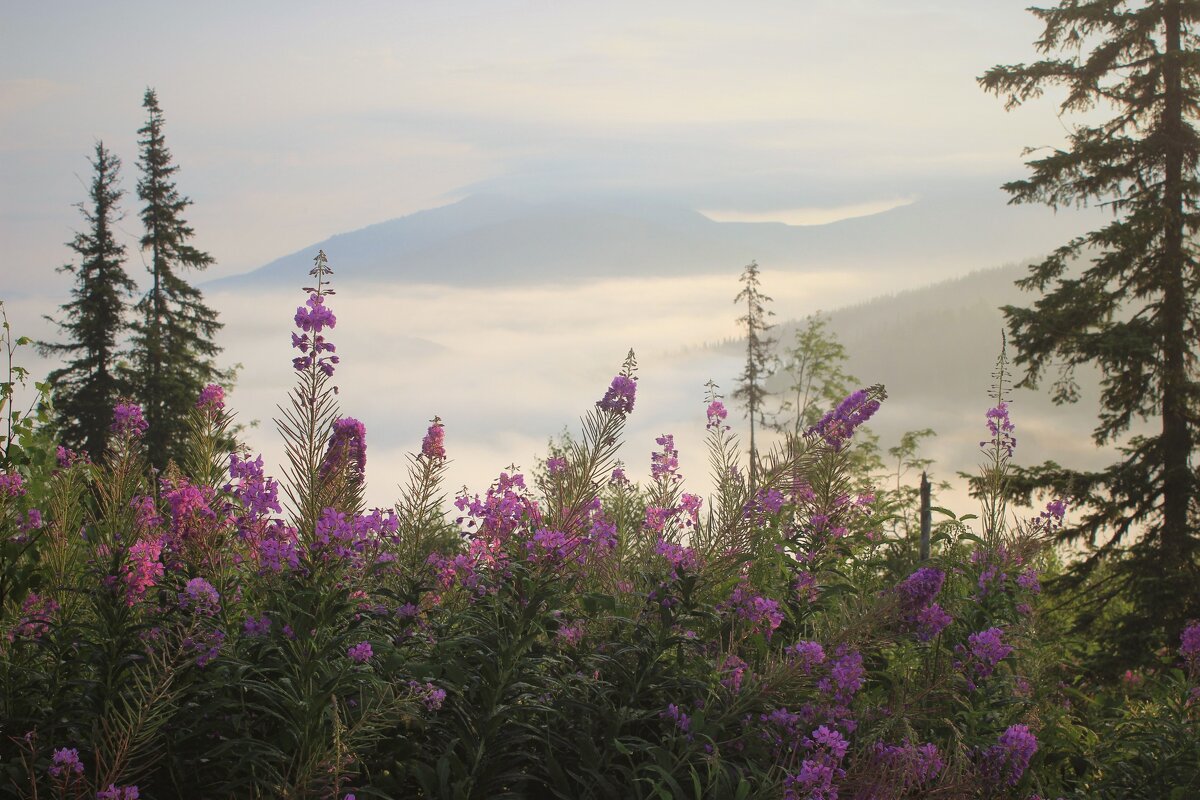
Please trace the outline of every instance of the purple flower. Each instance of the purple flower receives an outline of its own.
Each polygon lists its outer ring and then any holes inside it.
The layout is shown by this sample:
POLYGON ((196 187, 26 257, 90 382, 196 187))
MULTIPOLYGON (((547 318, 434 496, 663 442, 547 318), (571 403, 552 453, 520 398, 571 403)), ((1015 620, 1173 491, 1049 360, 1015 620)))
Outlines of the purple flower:
POLYGON ((439 417, 434 417, 422 442, 421 454, 430 462, 442 462, 446 457, 446 452, 444 444, 444 427, 439 417))
POLYGON ((353 418, 345 417, 334 421, 326 453, 319 468, 319 474, 325 479, 329 479, 344 469, 349 480, 353 483, 360 485, 364 481, 366 457, 365 426, 359 421, 353 418))
POLYGON ((847 396, 834 410, 827 412, 817 424, 809 432, 821 436, 832 450, 839 451, 851 437, 856 428, 867 421, 880 408, 880 402, 872 396, 868 389, 860 389, 847 396))
POLYGON ((41 528, 43 523, 42 515, 40 510, 36 508, 32 508, 27 511, 25 520, 21 522, 20 527, 22 531, 27 533, 41 528))
POLYGON ((847 704, 864 684, 865 673, 862 656, 859 652, 842 647, 838 650, 833 659, 829 661, 829 675, 817 682, 818 689, 839 703, 847 704))
POLYGON ((1036 570, 1032 568, 1028 568, 1018 575, 1016 582, 1023 589, 1035 594, 1041 592, 1041 587, 1036 570))
POLYGON ((347 650, 347 657, 353 661, 360 664, 365 663, 373 657, 373 651, 371 645, 368 641, 364 641, 352 646, 347 650))
POLYGON ((1185 628, 1181 635, 1181 641, 1179 652, 1184 659, 1189 673, 1194 677, 1200 677, 1200 621, 1192 620, 1185 628))
POLYGON ((636 379, 623 375, 617 375, 613 379, 609 388, 602 399, 596 403, 600 410, 623 417, 632 412, 634 405, 636 390, 636 379))
POLYGON ((690 741, 691 735, 690 731, 691 721, 689 716, 678 704, 669 704, 666 710, 660 714, 660 717, 671 720, 679 731, 687 736, 690 741))
POLYGON ((196 408, 202 411, 211 418, 215 418, 220 411, 224 409, 225 392, 221 386, 214 384, 209 384, 201 391, 196 404, 196 408))
POLYGON ((134 438, 139 438, 148 430, 148 425, 144 419, 141 407, 133 403, 119 403, 113 410, 113 422, 110 429, 119 436, 128 436, 134 438))
POLYGON ((943 630, 952 622, 952 618, 933 600, 940 591, 944 583, 945 575, 941 570, 931 567, 923 567, 909 576, 894 589, 901 599, 900 605, 904 629, 915 632, 917 639, 924 642, 929 641, 943 630))
POLYGON ((336 347, 325 339, 320 333, 325 327, 332 328, 336 326, 336 318, 330 309, 324 305, 324 296, 313 291, 306 302, 307 308, 302 306, 298 308, 295 316, 295 323, 304 333, 300 335, 293 332, 291 336, 293 348, 298 350, 304 355, 293 358, 293 366, 298 371, 308 369, 314 365, 329 378, 333 375, 334 367, 340 360, 337 355, 322 356, 322 353, 335 353, 336 347))
POLYGON ((14 498, 25 494, 24 481, 23 477, 17 472, 9 473, 0 473, 0 497, 6 496, 14 498))
POLYGON ((446 698, 446 692, 431 683, 419 683, 415 681, 408 681, 408 687, 413 697, 421 702, 427 710, 432 712, 440 709, 446 698))
POLYGON ((706 427, 710 430, 716 431, 721 429, 729 413, 723 403, 719 400, 713 400, 708 406, 706 411, 707 419, 707 423, 706 427))
POLYGON ((52 757, 52 765, 49 769, 49 774, 53 777, 76 775, 83 773, 84 767, 79 758, 79 754, 77 748, 62 748, 54 751, 52 757))
POLYGON ((60 609, 59 603, 52 598, 30 592, 22 603, 20 612, 21 616, 7 635, 8 640, 12 641, 16 638, 24 638, 37 639, 48 632, 55 616, 60 609))
POLYGON ((220 611, 220 596, 216 589, 207 581, 203 578, 197 577, 188 581, 183 592, 179 594, 179 604, 181 608, 205 616, 213 616, 220 611))
POLYGON ((999 402, 997 406, 988 410, 986 414, 988 427, 992 437, 989 441, 980 442, 981 447, 993 446, 1009 458, 1013 455, 1017 441, 1013 435, 1015 428, 1009 417, 1008 406, 1006 402, 999 402))
POLYGON ((248 638, 256 638, 266 636, 269 632, 272 622, 270 618, 264 613, 261 617, 257 619, 253 616, 248 616, 244 623, 243 627, 245 634, 248 638))
POLYGON ((999 738, 996 744, 983 751, 980 768, 985 779, 995 784, 1006 783, 1010 786, 1015 786, 1024 774, 1033 756, 1038 751, 1038 743, 1035 736, 1026 725, 1016 724, 1009 727, 999 738))
POLYGON ((807 675, 811 674, 814 668, 824 662, 826 657, 823 648, 819 642, 802 640, 786 648, 784 652, 791 662, 797 664, 802 672, 807 675))
POLYGON ((313 293, 306 302, 307 310, 304 306, 298 307, 294 318, 296 326, 305 332, 320 333, 324 327, 333 328, 336 324, 336 318, 332 311, 324 305, 325 296, 313 293))
POLYGON ((98 792, 96 796, 96 800, 139 800, 140 796, 138 787, 136 785, 122 786, 119 787, 114 784, 110 784, 109 787, 98 792))
POLYGON ((971 634, 968 638, 968 648, 958 645, 955 650, 959 657, 955 663, 956 667, 962 670, 967 678, 969 688, 976 689, 976 681, 988 678, 992 675, 999 662, 1012 653, 1014 648, 1003 641, 1004 630, 995 626, 986 630, 971 634))
POLYGON ((783 615, 778 601, 759 595, 744 582, 735 588, 729 599, 720 603, 715 608, 720 612, 730 611, 746 623, 750 632, 762 632, 768 640, 783 621, 783 615))
POLYGON ((688 572, 694 572, 699 568, 700 562, 699 556, 693 548, 688 547, 664 540, 660 538, 655 546, 655 553, 665 558, 671 567, 670 577, 673 581, 688 572))
POLYGON ((943 571, 933 567, 923 567, 910 575, 896 587, 896 591, 903 599, 906 606, 915 607, 925 606, 932 602, 940 591, 944 583, 945 575, 943 571))
POLYGON ((567 467, 567 462, 565 458, 559 457, 554 457, 547 459, 546 464, 547 471, 551 475, 559 475, 566 471, 567 467))
POLYGON ((651 453, 651 476, 654 481, 664 483, 672 483, 683 479, 678 473, 678 452, 674 446, 673 434, 664 434, 655 440, 662 448, 661 452, 651 453))

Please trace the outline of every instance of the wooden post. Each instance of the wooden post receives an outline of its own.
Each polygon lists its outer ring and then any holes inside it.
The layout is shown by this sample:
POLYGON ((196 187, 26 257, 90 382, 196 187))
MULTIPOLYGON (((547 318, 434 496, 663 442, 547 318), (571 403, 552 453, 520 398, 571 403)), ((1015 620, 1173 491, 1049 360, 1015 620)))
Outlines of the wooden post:
POLYGON ((920 492, 920 560, 924 561, 930 559, 931 514, 931 487, 924 470, 921 477, 920 492))

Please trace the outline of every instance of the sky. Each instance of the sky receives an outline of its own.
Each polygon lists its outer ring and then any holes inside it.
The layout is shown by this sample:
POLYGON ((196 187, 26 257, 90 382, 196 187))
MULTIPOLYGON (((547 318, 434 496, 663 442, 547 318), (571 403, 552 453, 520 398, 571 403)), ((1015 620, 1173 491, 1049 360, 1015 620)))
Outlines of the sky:
MULTIPOLYGON (((1030 60, 1040 27, 1021 3, 996 0, 788 0, 747 3, 507 0, 427 2, 204 2, 25 3, 0 1, 0 239, 4 248, 0 296, 21 333, 47 335, 40 317, 65 300, 71 278, 54 270, 72 255, 64 245, 83 222, 73 205, 83 200, 97 138, 122 158, 131 272, 141 270, 134 184, 143 91, 156 89, 181 192, 195 203, 185 213, 199 247, 217 260, 206 277, 240 274, 327 237, 485 191, 537 196, 609 192, 663 198, 723 219, 815 224, 888 209, 945 186, 999 194, 999 184, 1022 176, 1022 148, 1060 143, 1065 131, 1050 101, 1009 113, 974 80, 993 64, 1030 60)), ((377 460, 393 478, 434 412, 459 425, 461 479, 475 485, 511 458, 529 463, 532 451, 599 397, 631 344, 643 354, 643 392, 654 396, 637 448, 649 450, 658 422, 703 423, 702 385, 716 368, 679 356, 691 346, 737 334, 730 302, 738 264, 728 280, 629 284, 538 295, 453 294, 433 286, 417 287, 382 311, 377 298, 345 298, 361 357, 345 360, 345 397, 358 386, 358 402, 381 435, 377 460), (620 320, 582 315, 599 291, 627 308, 620 320)), ((268 421, 289 382, 285 343, 294 294, 276 298, 210 297, 228 324, 221 341, 246 367, 234 395, 248 419, 268 421)), ((869 296, 870 287, 825 278, 792 283, 766 269, 780 315, 789 316, 869 296)))

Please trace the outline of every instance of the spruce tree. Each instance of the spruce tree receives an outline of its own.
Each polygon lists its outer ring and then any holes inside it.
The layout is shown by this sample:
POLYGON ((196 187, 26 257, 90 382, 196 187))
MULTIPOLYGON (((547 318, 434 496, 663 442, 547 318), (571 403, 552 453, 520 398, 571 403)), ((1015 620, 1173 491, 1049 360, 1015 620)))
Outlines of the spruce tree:
POLYGON ((1053 389, 1056 403, 1078 398, 1073 372, 1079 365, 1094 364, 1102 371, 1099 422, 1093 433, 1096 444, 1120 444, 1121 460, 1102 471, 1077 471, 1049 463, 1021 474, 1024 492, 1049 486, 1081 502, 1066 538, 1087 541, 1089 555, 1072 570, 1077 581, 1099 566, 1106 579, 1089 593, 1094 613, 1084 619, 1096 618, 1113 597, 1124 597, 1134 608, 1101 632, 1115 657, 1104 666, 1115 669, 1176 638, 1186 618, 1200 616, 1200 544, 1195 529, 1200 482, 1191 460, 1200 417, 1197 369, 1200 311, 1195 237, 1200 224, 1199 140, 1195 124, 1200 108, 1200 0, 1063 0, 1054 6, 1030 9, 1045 26, 1037 45, 1044 58, 1034 63, 994 67, 979 79, 982 86, 1016 107, 1051 87, 1063 87, 1059 116, 1088 111, 1088 121, 1073 125, 1066 145, 1030 160, 1031 177, 1004 185, 1014 203, 1044 203, 1053 208, 1097 203, 1114 213, 1111 221, 1062 245, 1017 285, 1043 294, 1030 308, 1004 307, 1024 385, 1035 388, 1048 370, 1060 370, 1053 389), (1132 422, 1150 421, 1152 435, 1129 435, 1132 422))
POLYGON ((145 233, 139 242, 147 254, 151 285, 135 306, 137 320, 134 326, 132 379, 149 428, 146 437, 150 462, 161 470, 171 458, 180 462, 188 415, 205 384, 227 377, 214 366, 214 357, 221 351, 213 339, 222 326, 215 311, 204 303, 201 292, 183 278, 181 270, 202 270, 213 264, 213 257, 189 244, 194 232, 181 215, 192 201, 178 192, 174 178, 179 169, 166 146, 163 131, 163 114, 153 89, 147 89, 142 106, 149 112, 146 124, 139 131, 139 168, 138 197, 143 203, 141 217, 145 233))
POLYGON ((737 321, 745 327, 747 345, 746 360, 742 374, 738 378, 732 397, 745 404, 750 424, 749 439, 749 481, 752 492, 757 484, 758 451, 756 445, 756 424, 765 425, 764 403, 768 394, 764 383, 770 375, 772 361, 771 348, 775 341, 766 334, 773 326, 765 320, 775 312, 767 310, 765 304, 773 299, 761 292, 758 264, 752 260, 744 269, 739 280, 744 286, 734 299, 735 303, 745 303, 746 313, 737 321))
POLYGON ((84 450, 94 458, 102 458, 106 450, 113 406, 130 389, 118 368, 118 342, 126 328, 125 311, 136 287, 124 269, 126 250, 115 238, 115 224, 121 217, 117 205, 124 192, 119 187, 120 160, 99 141, 95 144, 94 173, 86 201, 76 205, 88 223, 88 231, 79 233, 67 244, 79 257, 79 265, 69 264, 58 269, 74 273, 76 280, 71 301, 61 306, 63 320, 56 323, 68 341, 61 343, 38 343, 43 355, 64 355, 67 363, 47 376, 55 392, 55 409, 62 442, 70 448, 84 450))

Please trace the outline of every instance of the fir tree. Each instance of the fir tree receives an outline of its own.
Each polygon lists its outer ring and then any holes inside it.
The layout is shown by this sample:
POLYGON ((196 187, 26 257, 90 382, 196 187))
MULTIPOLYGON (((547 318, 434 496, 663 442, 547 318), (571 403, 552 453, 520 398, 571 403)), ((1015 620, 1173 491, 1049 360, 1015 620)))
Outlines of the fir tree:
POLYGON ((1079 396, 1072 374, 1079 365, 1094 364, 1102 370, 1101 413, 1093 435, 1097 444, 1120 444, 1122 460, 1101 471, 1080 472, 1049 463, 1021 475, 1025 495, 1037 487, 1053 487, 1084 504, 1066 535, 1089 544, 1089 554, 1073 571, 1078 580, 1103 563, 1111 580, 1089 595, 1097 615, 1115 595, 1132 599, 1134 608, 1114 630, 1115 667, 1177 636, 1188 616, 1200 616, 1200 574, 1196 526, 1199 481, 1191 460, 1200 420, 1196 375, 1200 285, 1194 240, 1200 224, 1199 140, 1194 122, 1200 109, 1199 0, 1063 0, 1053 7, 1030 9, 1045 25, 1037 46, 1045 59, 1029 64, 994 67, 979 81, 1013 108, 1055 86, 1065 89, 1059 116, 1082 112, 1108 120, 1072 126, 1067 145, 1029 161, 1031 177, 1004 185, 1014 203, 1043 203, 1053 207, 1097 203, 1113 211, 1112 221, 1061 246, 1017 285, 1043 294, 1030 308, 1008 306, 1004 309, 1024 375, 1021 385, 1034 388, 1049 369, 1061 369, 1053 390, 1056 402, 1071 402, 1079 396), (1126 437, 1134 420, 1150 421, 1156 433, 1126 437))
POLYGON ((86 201, 77 205, 88 224, 88 232, 78 233, 67 245, 79 256, 79 265, 68 264, 59 269, 75 274, 76 282, 71 301, 61 306, 63 320, 56 323, 68 341, 64 343, 39 343, 42 354, 66 356, 66 364, 50 373, 47 380, 54 386, 56 414, 62 441, 68 447, 85 450, 94 458, 102 458, 107 448, 112 411, 119 398, 130 390, 118 367, 118 341, 126 326, 125 312, 136 286, 124 270, 125 247, 116 241, 114 227, 121 217, 117 205, 124 192, 118 186, 120 160, 99 141, 95 145, 94 174, 86 201))
POLYGON ((134 327, 133 361, 135 397, 141 402, 149 428, 145 438, 151 463, 161 470, 170 459, 180 460, 188 415, 204 385, 228 377, 215 367, 214 358, 221 350, 212 340, 222 326, 215 312, 204 303, 201 292, 181 277, 180 270, 203 270, 213 263, 213 257, 189 244, 195 232, 181 216, 192 200, 179 194, 173 177, 178 170, 164 141, 163 115, 153 88, 145 92, 143 106, 148 112, 147 124, 139 130, 140 140, 138 197, 144 204, 141 215, 145 233, 140 242, 147 254, 151 285, 136 307, 138 319, 134 327))
POLYGON ((765 322, 774 312, 767 310, 764 304, 772 300, 762 292, 759 283, 759 271, 757 263, 753 261, 745 267, 740 279, 743 287, 734 299, 735 303, 745 303, 746 313, 737 321, 745 327, 747 344, 746 361, 732 396, 745 404, 750 425, 749 436, 749 481, 752 492, 757 483, 758 452, 756 446, 756 424, 765 425, 764 403, 768 394, 764 383, 771 373, 773 339, 766 334, 774 326, 765 322))

